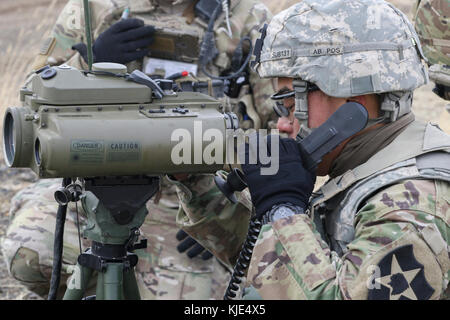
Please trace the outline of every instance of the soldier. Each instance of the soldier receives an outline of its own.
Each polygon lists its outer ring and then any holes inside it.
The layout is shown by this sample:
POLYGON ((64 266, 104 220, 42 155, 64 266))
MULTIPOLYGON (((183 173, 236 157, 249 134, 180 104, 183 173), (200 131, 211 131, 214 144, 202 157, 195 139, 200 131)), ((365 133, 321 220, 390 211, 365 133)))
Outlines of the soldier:
MULTIPOLYGON (((443 99, 450 100, 450 30, 449 26, 450 22, 450 0, 424 0, 422 1, 417 1, 415 15, 415 27, 423 47, 424 54, 428 60, 429 66, 429 71, 430 79, 434 81, 436 86, 433 91, 443 99)), ((450 113, 450 108, 448 105, 447 109, 450 113)))
MULTIPOLYGON (((208 199, 221 193, 216 190, 199 189, 185 181, 176 182, 183 209, 177 217, 177 223, 224 262, 234 265, 247 232, 243 226, 252 218, 249 234, 255 233, 256 220, 263 224, 256 242, 246 278, 244 299, 448 299, 450 268, 449 250, 450 212, 450 137, 433 124, 415 121, 411 108, 413 90, 428 82, 427 70, 422 63, 421 46, 414 28, 405 15, 392 5, 382 0, 304 0, 273 17, 267 29, 256 69, 261 77, 277 78, 278 92, 272 96, 284 105, 278 108, 287 114, 278 121, 278 129, 291 137, 279 139, 279 171, 273 175, 261 175, 262 164, 242 164, 250 195, 245 191, 239 194, 239 203, 234 205, 217 199, 209 206, 208 199), (369 121, 364 130, 346 140, 324 157, 315 172, 306 171, 302 155, 294 139, 299 134, 302 139, 323 123, 346 102, 358 102, 368 111, 369 121), (316 175, 329 175, 330 179, 316 192, 312 193, 316 175), (207 212, 199 207, 198 203, 209 207, 207 212)), ((246 244, 245 257, 252 248, 246 244)), ((271 142, 277 137, 272 135, 267 140, 271 142)))
MULTIPOLYGON (((189 70, 191 77, 177 79, 178 83, 205 79, 198 58, 200 43, 208 27, 208 17, 198 15, 195 6, 200 1, 172 0, 132 0, 128 1, 90 0, 94 44, 93 49, 95 63, 105 61, 127 64, 128 70, 140 69, 154 76, 169 76, 178 71, 189 70), (170 51, 157 55, 161 48, 167 49, 159 36, 159 32, 174 33, 181 43, 171 44, 177 48, 188 48, 182 51, 170 51)), ((178 232, 175 222, 175 217, 178 210, 178 200, 172 186, 164 183, 161 193, 147 204, 149 214, 141 230, 148 241, 148 249, 136 251, 140 258, 136 270, 142 299, 221 299, 229 277, 229 270, 215 259, 203 260, 201 254, 203 248, 193 240, 178 232), (177 252, 177 246, 180 251, 189 250, 188 254, 177 252)), ((53 238, 57 206, 52 194, 60 185, 60 180, 40 180, 13 197, 10 214, 11 223, 2 242, 2 250, 7 262, 11 275, 40 296, 48 293, 52 262, 53 238)), ((248 42, 242 41, 242 47, 237 46, 242 38, 256 39, 261 25, 271 17, 266 7, 257 0, 233 1, 225 3, 213 26, 217 56, 204 67, 209 74, 226 76, 236 71, 245 59, 248 42)), ((87 69, 83 8, 81 0, 70 0, 62 11, 50 36, 45 42, 34 64, 34 71, 46 65, 57 65, 65 63, 80 69, 87 69)), ((226 107, 238 114, 244 127, 275 127, 276 123, 271 106, 266 101, 273 89, 273 82, 259 77, 247 67, 239 82, 231 80, 229 96, 223 98, 226 107)), ((63 264, 63 279, 67 279, 80 252, 90 244, 84 242, 79 245, 78 224, 84 225, 83 217, 73 206, 68 212, 65 233, 63 264)))

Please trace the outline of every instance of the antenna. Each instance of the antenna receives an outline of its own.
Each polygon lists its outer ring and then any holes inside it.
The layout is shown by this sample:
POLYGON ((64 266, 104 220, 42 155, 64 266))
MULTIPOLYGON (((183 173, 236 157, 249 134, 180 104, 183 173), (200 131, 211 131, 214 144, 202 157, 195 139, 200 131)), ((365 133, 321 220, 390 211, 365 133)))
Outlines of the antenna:
POLYGON ((85 25, 85 29, 87 45, 87 53, 88 61, 89 71, 92 71, 93 57, 92 43, 91 30, 91 21, 90 17, 89 0, 83 0, 84 5, 85 25))

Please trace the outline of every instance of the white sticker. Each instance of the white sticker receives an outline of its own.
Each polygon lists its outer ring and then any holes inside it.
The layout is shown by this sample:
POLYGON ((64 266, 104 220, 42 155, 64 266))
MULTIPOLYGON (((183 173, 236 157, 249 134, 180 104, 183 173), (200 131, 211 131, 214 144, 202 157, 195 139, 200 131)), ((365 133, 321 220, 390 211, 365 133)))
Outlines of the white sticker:
POLYGON ((165 70, 165 77, 166 77, 178 72, 187 71, 197 76, 197 71, 198 67, 197 64, 194 64, 176 61, 145 57, 143 65, 143 72, 148 75, 156 74, 157 69, 161 70, 161 69, 165 70))

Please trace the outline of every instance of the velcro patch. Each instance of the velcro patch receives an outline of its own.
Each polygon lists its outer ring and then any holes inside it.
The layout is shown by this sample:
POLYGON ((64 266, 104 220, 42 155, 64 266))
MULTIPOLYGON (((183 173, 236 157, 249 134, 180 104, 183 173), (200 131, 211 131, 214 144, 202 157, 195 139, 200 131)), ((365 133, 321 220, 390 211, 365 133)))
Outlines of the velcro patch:
POLYGON ((336 55, 343 54, 344 52, 344 47, 340 46, 333 46, 329 47, 326 47, 314 48, 310 50, 310 55, 313 56, 332 55, 336 55))
POLYGON ((288 49, 275 50, 271 51, 271 60, 274 60, 291 58, 292 54, 292 50, 290 48, 288 49))

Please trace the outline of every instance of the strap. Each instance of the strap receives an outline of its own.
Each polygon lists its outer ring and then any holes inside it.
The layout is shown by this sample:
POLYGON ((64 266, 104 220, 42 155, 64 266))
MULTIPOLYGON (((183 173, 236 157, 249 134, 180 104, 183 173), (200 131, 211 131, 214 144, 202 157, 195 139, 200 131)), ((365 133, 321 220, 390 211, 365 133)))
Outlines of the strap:
MULTIPOLYGON (((272 52, 261 54, 261 61, 270 61, 284 58, 299 57, 310 57, 328 55, 339 55, 349 53, 368 51, 384 50, 387 51, 398 51, 403 60, 403 50, 405 50, 415 46, 415 42, 412 38, 408 40, 405 40, 398 44, 386 42, 372 42, 357 44, 349 44, 341 46, 340 45, 315 47, 308 49, 294 49, 296 50, 287 49, 289 52, 284 55, 273 55, 272 52)), ((281 52, 279 49, 277 52, 281 52)))

